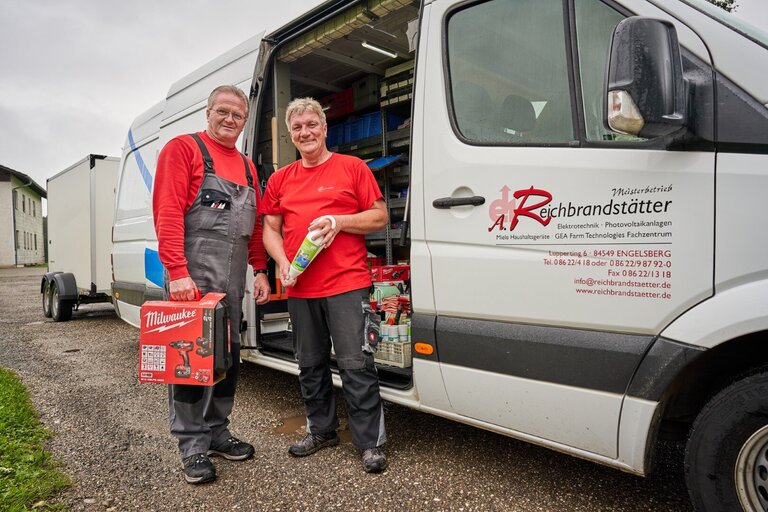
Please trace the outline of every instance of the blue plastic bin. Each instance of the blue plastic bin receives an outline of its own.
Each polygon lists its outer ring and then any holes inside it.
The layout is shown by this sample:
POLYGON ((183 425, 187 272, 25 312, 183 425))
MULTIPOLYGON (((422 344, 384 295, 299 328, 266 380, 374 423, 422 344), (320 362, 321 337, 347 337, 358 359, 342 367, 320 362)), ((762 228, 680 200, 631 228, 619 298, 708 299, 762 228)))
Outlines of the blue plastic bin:
MULTIPOLYGON (((356 119, 345 122, 345 128, 346 143, 352 142, 381 134, 381 112, 377 111, 361 116, 356 119)), ((387 118, 388 130, 391 131, 396 129, 404 121, 403 117, 388 113, 387 118)))

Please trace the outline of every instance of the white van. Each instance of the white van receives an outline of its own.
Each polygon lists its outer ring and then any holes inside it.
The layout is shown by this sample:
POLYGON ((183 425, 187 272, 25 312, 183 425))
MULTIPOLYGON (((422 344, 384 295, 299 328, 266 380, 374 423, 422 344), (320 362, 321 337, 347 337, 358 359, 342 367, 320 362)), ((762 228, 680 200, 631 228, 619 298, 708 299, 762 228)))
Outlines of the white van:
MULTIPOLYGON (((768 510, 768 242, 759 227, 768 224, 768 210, 759 206, 768 183, 768 36, 701 0, 346 0, 330 0, 262 39, 260 49, 250 52, 256 71, 246 80, 217 71, 232 55, 174 85, 165 102, 136 121, 123 163, 115 220, 114 285, 120 315, 135 324, 139 303, 159 293, 149 197, 157 151, 172 135, 202 129, 205 96, 218 83, 237 83, 251 95, 250 115, 240 148, 256 162, 262 188, 273 171, 297 158, 282 118, 292 97, 315 96, 327 107, 330 149, 367 159, 389 203, 391 226, 367 237, 370 253, 387 264, 404 263, 411 278, 404 283, 412 310, 408 365, 379 364, 383 396, 388 400, 642 475, 649 473, 659 436, 687 437, 686 476, 695 510, 768 510), (182 88, 190 94, 174 104, 182 88)), ((258 310, 249 295, 245 360, 297 374, 279 282, 275 300, 258 310)))

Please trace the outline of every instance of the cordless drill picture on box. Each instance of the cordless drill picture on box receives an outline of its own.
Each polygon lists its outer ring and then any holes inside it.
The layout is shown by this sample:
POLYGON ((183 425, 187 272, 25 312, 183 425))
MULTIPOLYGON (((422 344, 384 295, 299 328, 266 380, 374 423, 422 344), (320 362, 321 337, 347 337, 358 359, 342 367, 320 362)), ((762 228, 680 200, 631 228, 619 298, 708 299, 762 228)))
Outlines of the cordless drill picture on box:
POLYGON ((141 321, 139 367, 139 382, 155 383, 202 385, 213 385, 224 377, 233 363, 230 348, 228 315, 226 306, 221 302, 226 295, 222 293, 208 293, 199 301, 148 301, 141 307, 141 321))
POLYGON ((180 340, 168 343, 170 347, 178 350, 182 360, 182 364, 177 364, 174 369, 174 374, 176 378, 189 378, 191 374, 191 368, 189 358, 189 353, 195 345, 192 342, 180 340))

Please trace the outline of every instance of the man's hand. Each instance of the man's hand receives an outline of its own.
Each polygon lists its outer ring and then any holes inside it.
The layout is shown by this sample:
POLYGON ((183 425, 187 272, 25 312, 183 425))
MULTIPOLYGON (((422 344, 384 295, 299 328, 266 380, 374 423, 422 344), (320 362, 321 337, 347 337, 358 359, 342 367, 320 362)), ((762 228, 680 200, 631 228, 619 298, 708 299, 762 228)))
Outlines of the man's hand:
POLYGON ((261 305, 265 304, 270 301, 270 296, 271 288, 266 274, 260 273, 256 275, 254 282, 254 296, 257 304, 261 305))
POLYGON ((280 273, 280 279, 283 286, 287 287, 295 285, 296 281, 296 278, 291 278, 289 273, 291 265, 287 258, 284 262, 279 265, 280 273))
POLYGON ((309 231, 320 229, 320 239, 315 238, 315 243, 321 245, 325 248, 329 247, 335 238, 338 232, 341 231, 341 226, 337 225, 337 220, 334 216, 328 215, 324 215, 313 220, 309 226, 309 231))
POLYGON ((191 301, 196 300, 200 297, 200 292, 190 276, 184 277, 169 282, 169 290, 171 299, 177 301, 191 301))

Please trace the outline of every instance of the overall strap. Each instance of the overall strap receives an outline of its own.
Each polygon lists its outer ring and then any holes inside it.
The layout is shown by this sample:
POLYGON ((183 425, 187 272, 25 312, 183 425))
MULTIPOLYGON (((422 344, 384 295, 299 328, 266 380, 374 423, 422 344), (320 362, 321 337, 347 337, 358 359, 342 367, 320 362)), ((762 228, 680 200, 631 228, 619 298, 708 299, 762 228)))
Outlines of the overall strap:
POLYGON ((202 154, 204 165, 204 174, 215 174, 213 166, 213 160, 210 155, 205 145, 197 133, 191 133, 190 136, 194 139, 198 146, 202 154))
POLYGON ((252 175, 250 170, 250 166, 248 164, 247 158, 244 154, 240 153, 243 160, 243 161, 245 168, 246 179, 249 187, 254 188, 252 175))
MULTIPOLYGON (((204 173, 215 174, 213 164, 213 160, 204 143, 197 133, 190 133, 189 135, 195 140, 202 154, 204 165, 204 173)), ((246 179, 249 187, 253 189, 253 180, 246 156, 240 153, 244 163, 246 179)))

